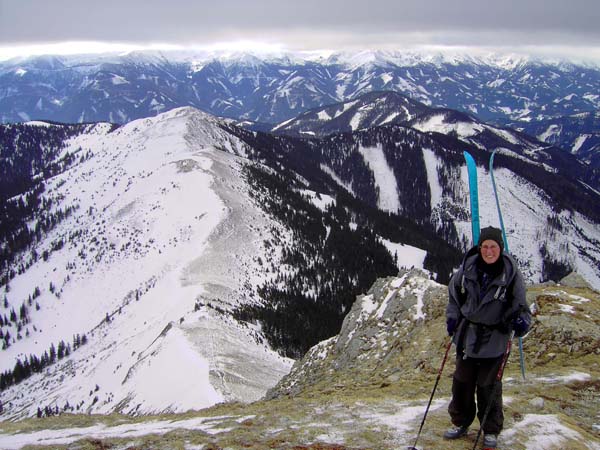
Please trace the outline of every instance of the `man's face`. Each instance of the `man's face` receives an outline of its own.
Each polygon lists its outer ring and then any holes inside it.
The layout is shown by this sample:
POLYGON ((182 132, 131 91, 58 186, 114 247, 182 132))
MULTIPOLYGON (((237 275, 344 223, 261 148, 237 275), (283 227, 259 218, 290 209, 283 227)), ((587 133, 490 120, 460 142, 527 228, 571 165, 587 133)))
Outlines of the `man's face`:
POLYGON ((493 264, 499 259, 501 252, 500 246, 493 240, 484 240, 480 247, 480 252, 483 259, 485 263, 489 264, 493 264))

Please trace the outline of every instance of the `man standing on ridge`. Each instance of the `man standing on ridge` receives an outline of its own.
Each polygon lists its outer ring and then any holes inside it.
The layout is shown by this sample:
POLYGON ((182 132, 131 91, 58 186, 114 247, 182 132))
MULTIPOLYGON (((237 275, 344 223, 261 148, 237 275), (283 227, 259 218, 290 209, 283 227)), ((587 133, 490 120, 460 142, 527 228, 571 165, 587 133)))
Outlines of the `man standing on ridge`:
POLYGON ((453 426, 443 434, 445 439, 456 439, 466 434, 475 417, 476 412, 484 433, 484 448, 496 448, 498 435, 503 427, 502 393, 501 380, 496 380, 512 329, 518 338, 528 332, 531 321, 531 313, 526 301, 526 294, 524 281, 515 261, 511 256, 505 253, 501 229, 488 227, 481 230, 478 245, 467 252, 460 268, 453 276, 449 284, 449 300, 446 313, 447 334, 453 335, 457 350, 456 368, 453 378, 452 399, 448 409, 453 426), (483 424, 485 411, 489 404, 489 413, 483 424))

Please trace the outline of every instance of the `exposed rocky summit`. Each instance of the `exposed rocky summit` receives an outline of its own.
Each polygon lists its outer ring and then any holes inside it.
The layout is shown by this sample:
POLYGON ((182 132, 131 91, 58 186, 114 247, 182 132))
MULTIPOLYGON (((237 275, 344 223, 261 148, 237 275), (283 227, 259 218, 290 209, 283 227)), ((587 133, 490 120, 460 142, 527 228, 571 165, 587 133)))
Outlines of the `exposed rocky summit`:
POLYGON ((367 294, 358 298, 346 318, 338 335, 315 346, 300 360, 295 363, 290 373, 273 389, 267 395, 267 399, 284 395, 295 395, 315 384, 350 385, 394 382, 403 377, 409 377, 425 369, 431 371, 430 361, 435 360, 437 348, 443 346, 444 337, 441 331, 446 329, 441 324, 447 298, 447 287, 430 280, 426 273, 417 269, 396 276, 377 280, 367 294), (440 321, 440 327, 426 327, 432 330, 435 336, 424 336, 424 322, 440 321))
MULTIPOLYGON (((378 280, 366 294, 358 298, 343 324, 340 334, 312 348, 268 394, 267 398, 314 396, 343 391, 360 393, 362 389, 389 390, 407 401, 426 395, 432 387, 448 341, 444 327, 447 287, 431 281, 425 272, 413 270, 394 277, 378 280)), ((535 314, 531 332, 523 339, 527 379, 522 381, 519 368, 518 350, 514 349, 504 380, 508 428, 500 440, 508 448, 535 448, 525 443, 538 439, 537 448, 600 448, 599 416, 600 400, 600 295, 582 282, 577 274, 572 274, 558 285, 528 287, 528 299, 535 314), (534 433, 545 433, 543 423, 553 423, 557 434, 551 443, 522 433, 531 425, 534 433)), ((437 394, 448 401, 450 380, 454 365, 450 358, 444 371, 446 375, 437 394)), ((441 420, 441 424, 428 427, 447 426, 443 407, 429 421, 441 420)), ((430 443, 434 449, 439 444, 439 430, 433 429, 430 443)), ((447 442, 443 448, 453 448, 447 442)))

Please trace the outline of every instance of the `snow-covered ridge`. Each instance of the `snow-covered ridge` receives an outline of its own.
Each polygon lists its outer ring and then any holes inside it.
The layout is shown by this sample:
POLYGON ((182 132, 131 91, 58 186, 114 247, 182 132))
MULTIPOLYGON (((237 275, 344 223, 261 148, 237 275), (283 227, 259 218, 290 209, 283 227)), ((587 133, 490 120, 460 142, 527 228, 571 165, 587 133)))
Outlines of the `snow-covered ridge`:
POLYGON ((88 343, 53 365, 3 392, 3 406, 8 417, 35 416, 38 407, 69 404, 75 411, 105 413, 117 410, 134 414, 202 408, 224 400, 256 400, 287 371, 291 363, 257 340, 260 330, 241 325, 223 312, 250 300, 264 277, 251 262, 257 257, 266 258, 261 236, 268 236, 274 225, 251 199, 241 172, 245 145, 218 125, 220 120, 192 108, 180 108, 155 117, 134 121, 109 133, 110 127, 98 125, 69 141, 65 151, 93 155, 47 182, 46 191, 78 209, 44 238, 37 251, 51 250, 54 241, 63 240, 64 246, 11 280, 9 302, 16 310, 37 285, 40 311, 30 311, 31 321, 23 331, 23 336, 2 353, 0 371, 12 370, 17 359, 41 354, 64 339, 68 344, 76 334, 86 334, 88 343))

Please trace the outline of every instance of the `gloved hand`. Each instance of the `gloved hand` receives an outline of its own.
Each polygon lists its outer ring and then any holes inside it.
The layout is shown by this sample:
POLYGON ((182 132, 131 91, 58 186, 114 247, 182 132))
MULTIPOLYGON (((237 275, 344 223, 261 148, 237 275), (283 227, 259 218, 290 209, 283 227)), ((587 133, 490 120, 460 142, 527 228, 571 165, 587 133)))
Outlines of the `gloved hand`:
POLYGON ((514 331, 516 336, 521 337, 526 334, 529 329, 530 325, 529 321, 519 316, 514 319, 512 323, 512 327, 514 331))
POLYGON ((448 335, 451 336, 453 335, 456 330, 458 324, 458 320, 454 318, 448 318, 446 322, 448 335))

